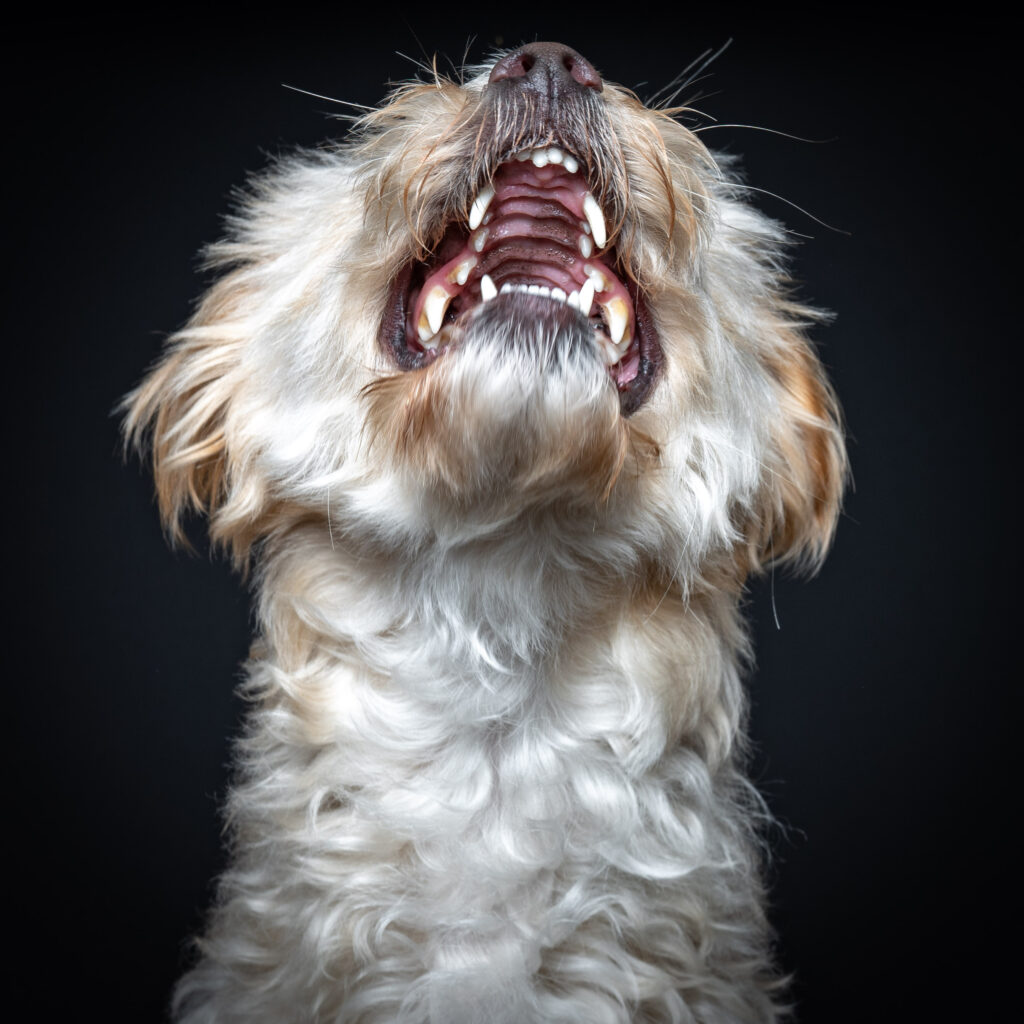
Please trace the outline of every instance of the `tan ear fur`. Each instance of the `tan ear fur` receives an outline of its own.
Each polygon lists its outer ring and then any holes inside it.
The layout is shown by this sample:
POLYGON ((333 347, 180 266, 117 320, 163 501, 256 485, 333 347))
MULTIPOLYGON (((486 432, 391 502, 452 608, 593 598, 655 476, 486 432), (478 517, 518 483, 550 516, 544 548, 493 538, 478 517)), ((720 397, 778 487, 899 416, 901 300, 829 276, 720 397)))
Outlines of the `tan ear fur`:
POLYGON ((817 571, 832 541, 848 472, 841 414, 837 400, 814 351, 799 329, 787 324, 774 323, 771 328, 773 344, 762 355, 774 387, 777 412, 772 426, 767 487, 747 525, 745 561, 750 571, 759 571, 768 564, 790 563, 807 570, 817 571))
POLYGON ((209 516, 211 539, 228 547, 237 563, 244 562, 253 538, 238 528, 238 514, 229 512, 228 505, 238 503, 232 492, 234 454, 228 446, 228 413, 235 388, 243 335, 238 320, 244 294, 237 272, 226 276, 211 289, 187 326, 169 339, 163 356, 141 384, 123 400, 125 442, 144 456, 150 452, 160 515, 173 542, 188 545, 183 529, 183 518, 192 511, 209 516))

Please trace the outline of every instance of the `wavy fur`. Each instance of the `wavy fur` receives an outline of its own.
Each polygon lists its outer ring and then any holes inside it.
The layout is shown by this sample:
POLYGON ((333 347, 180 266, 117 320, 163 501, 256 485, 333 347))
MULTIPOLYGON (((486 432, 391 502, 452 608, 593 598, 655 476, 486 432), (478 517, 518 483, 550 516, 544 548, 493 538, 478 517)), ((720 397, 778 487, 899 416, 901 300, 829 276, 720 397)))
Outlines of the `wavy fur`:
POLYGON ((407 85, 362 123, 346 145, 281 161, 257 183, 209 260, 225 273, 127 404, 127 436, 151 451, 161 513, 173 537, 190 511, 208 514, 212 537, 255 573, 259 630, 244 684, 251 707, 228 809, 233 854, 195 964, 175 992, 180 1021, 471 1024, 773 1021, 780 1012, 759 874, 759 800, 742 775, 747 641, 737 602, 747 576, 770 561, 818 565, 832 537, 846 464, 836 402, 802 327, 815 316, 789 298, 778 227, 745 205, 693 133, 610 83, 595 102, 594 174, 624 266, 641 286, 664 347, 664 369, 647 403, 625 418, 603 368, 582 343, 566 358, 493 345, 483 329, 423 370, 397 372, 378 340, 389 285, 406 261, 432 251, 448 219, 465 216, 499 137, 536 142, 536 127, 499 109, 482 116, 487 67, 466 81, 407 85))

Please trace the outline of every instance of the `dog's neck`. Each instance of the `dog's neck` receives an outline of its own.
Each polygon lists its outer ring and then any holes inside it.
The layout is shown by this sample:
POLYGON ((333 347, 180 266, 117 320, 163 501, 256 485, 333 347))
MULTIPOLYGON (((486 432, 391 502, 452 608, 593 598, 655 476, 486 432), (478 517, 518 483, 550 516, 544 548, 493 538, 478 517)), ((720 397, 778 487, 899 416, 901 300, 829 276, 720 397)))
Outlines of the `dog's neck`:
POLYGON ((372 668, 397 681, 444 677, 448 687, 465 688, 477 703, 486 698, 497 715, 532 701, 534 693, 585 636, 592 642, 611 632, 629 606, 638 573, 638 555, 612 543, 598 515, 590 522, 560 527, 549 519, 520 519, 489 530, 456 528, 401 546, 370 542, 370 538, 311 525, 293 533, 289 540, 268 551, 261 593, 261 617, 269 642, 304 659, 316 651, 354 649, 372 668), (300 634, 317 638, 297 649, 291 638, 300 634), (293 623, 282 632, 281 621, 293 623))
MULTIPOLYGON (((722 591, 683 598, 678 579, 646 567, 638 547, 612 547, 599 519, 569 532, 523 524, 492 533, 441 537, 399 549, 314 524, 291 531, 288 539, 268 551, 259 599, 264 649, 255 656, 317 690, 313 703, 327 706, 369 686, 379 699, 389 694, 418 723, 433 722, 449 738, 520 726, 535 720, 559 721, 561 704, 587 725, 584 731, 616 747, 622 760, 651 763, 675 737, 694 730, 709 762, 727 758, 729 729, 707 731, 698 726, 705 701, 729 694, 730 720, 743 714, 735 658, 744 641, 734 598, 722 591)), ((428 730, 423 742, 428 747, 441 736, 428 730)), ((391 721, 402 722, 402 714, 392 708, 391 721)), ((317 726, 328 728, 330 713, 317 726)))

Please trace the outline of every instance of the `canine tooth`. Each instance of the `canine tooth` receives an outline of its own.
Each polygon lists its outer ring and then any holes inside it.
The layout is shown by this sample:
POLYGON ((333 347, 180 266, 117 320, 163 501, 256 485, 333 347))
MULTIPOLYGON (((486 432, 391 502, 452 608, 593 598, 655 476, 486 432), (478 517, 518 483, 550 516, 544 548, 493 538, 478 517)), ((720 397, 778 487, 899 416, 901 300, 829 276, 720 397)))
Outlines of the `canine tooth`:
POLYGON ((555 164, 562 164, 564 160, 565 155, 559 147, 555 146, 551 146, 546 151, 549 162, 555 164))
POLYGON ((578 299, 579 308, 584 316, 589 316, 592 307, 595 291, 595 285, 592 278, 588 278, 587 282, 582 286, 579 292, 578 299))
POLYGON ((580 308, 580 292, 575 290, 567 297, 567 304, 572 307, 578 309, 580 308))
POLYGON ((593 249, 593 243, 590 237, 585 234, 580 234, 578 241, 578 246, 580 251, 584 258, 588 258, 592 255, 593 249))
POLYGON ((451 297, 447 291, 440 285, 434 285, 428 294, 422 310, 420 328, 422 341, 422 321, 425 316, 432 335, 436 334, 441 328, 451 297))
POLYGON ((606 303, 602 304, 608 324, 611 341, 617 345, 624 340, 625 332, 628 325, 628 309, 624 300, 620 296, 616 296, 606 303))
POLYGON ((465 285, 471 271, 477 262, 476 257, 469 257, 458 264, 447 276, 450 283, 456 283, 461 286, 465 285))
POLYGON ((534 165, 539 168, 546 166, 549 162, 549 159, 547 151, 543 149, 535 149, 531 155, 531 159, 534 165))
POLYGON ((552 289, 550 294, 552 298, 562 302, 566 302, 567 296, 563 289, 557 288, 552 289))
POLYGON ((469 229, 472 231, 479 227, 482 222, 488 207, 495 194, 493 186, 487 185, 480 192, 475 199, 471 209, 469 220, 469 229))
POLYGON ((497 288, 492 279, 489 275, 485 274, 480 278, 480 285, 482 300, 485 302, 489 301, 497 296, 498 292, 497 288))
POLYGON ((472 246, 477 253, 481 252, 486 242, 488 236, 488 232, 486 228, 482 228, 473 235, 472 240, 472 246))
POLYGON ((598 248, 603 248, 607 239, 605 220, 599 205, 593 195, 588 192, 584 197, 583 206, 583 211, 592 230, 594 241, 598 248))
POLYGON ((563 166, 569 173, 573 174, 577 172, 579 168, 578 161, 570 154, 565 154, 562 161, 563 166))
POLYGON ((611 366, 618 362, 620 358, 618 351, 606 338, 598 335, 598 344, 603 360, 607 366, 611 366))

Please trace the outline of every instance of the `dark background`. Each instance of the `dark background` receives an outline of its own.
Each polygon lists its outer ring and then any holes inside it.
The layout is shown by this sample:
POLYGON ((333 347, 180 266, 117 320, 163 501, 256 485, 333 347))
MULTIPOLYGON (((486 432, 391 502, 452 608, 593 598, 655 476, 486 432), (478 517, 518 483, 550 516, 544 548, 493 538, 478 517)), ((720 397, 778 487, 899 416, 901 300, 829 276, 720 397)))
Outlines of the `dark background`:
POLYGON ((838 314, 816 337, 846 410, 855 479, 831 559, 815 581, 765 580, 750 591, 759 667, 751 683, 756 776, 782 826, 773 833, 772 914, 803 1022, 989 1020, 997 993, 1010 987, 1018 846, 1010 843, 1021 801, 1009 792, 1014 711, 1018 544, 1007 484, 1018 471, 1015 380, 1019 328, 1010 318, 1009 252, 1020 242, 1019 216, 1010 214, 1016 179, 1005 25, 993 18, 898 23, 875 12, 746 16, 627 11, 529 19, 432 8, 404 14, 387 7, 372 28, 345 14, 249 16, 244 24, 202 17, 40 18, 9 38, 5 65, 7 198, 5 439, 13 470, 7 481, 7 749, 5 844, 10 858, 7 932, 18 949, 13 996, 39 1019, 69 1019, 92 1007, 106 1021, 159 1021, 222 862, 217 808, 242 707, 231 692, 249 641, 248 594, 221 560, 169 552, 160 533, 147 473, 120 460, 114 405, 139 378, 203 288, 196 250, 218 236, 231 191, 272 154, 343 132, 334 105, 282 88, 282 83, 360 103, 378 103, 387 84, 415 74, 409 57, 481 58, 493 43, 555 38, 575 46, 607 76, 650 96, 702 53, 734 41, 683 97, 697 102, 711 147, 743 155, 747 181, 798 206, 752 192, 757 204, 800 235, 795 264, 804 297, 838 314), (769 127, 814 142, 728 125, 769 127))

